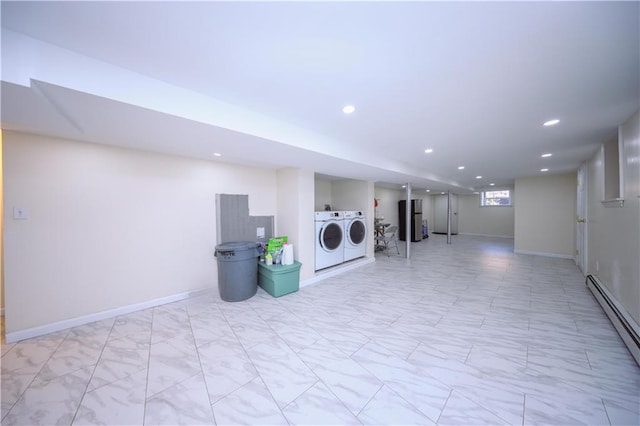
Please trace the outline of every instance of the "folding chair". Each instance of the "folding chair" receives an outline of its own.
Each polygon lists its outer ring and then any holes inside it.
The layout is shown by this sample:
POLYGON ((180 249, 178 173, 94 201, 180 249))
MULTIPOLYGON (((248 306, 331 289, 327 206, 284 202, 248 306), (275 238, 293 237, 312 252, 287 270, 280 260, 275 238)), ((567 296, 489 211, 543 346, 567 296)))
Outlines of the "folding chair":
POLYGON ((398 247, 396 234, 399 226, 393 225, 388 227, 387 227, 382 235, 378 237, 378 244, 382 245, 384 250, 386 251, 388 256, 390 256, 389 251, 390 247, 395 247, 398 255, 399 255, 399 247, 398 247))

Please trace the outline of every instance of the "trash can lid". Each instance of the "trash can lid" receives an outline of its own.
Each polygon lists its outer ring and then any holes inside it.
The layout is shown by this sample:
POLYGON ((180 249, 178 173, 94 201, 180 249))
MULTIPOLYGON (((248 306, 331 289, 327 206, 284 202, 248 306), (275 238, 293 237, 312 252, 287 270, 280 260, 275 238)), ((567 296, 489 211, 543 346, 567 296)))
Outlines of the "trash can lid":
POLYGON ((216 250, 223 251, 238 250, 238 251, 254 249, 260 244, 256 242, 246 241, 237 241, 235 242, 228 242, 220 244, 215 247, 216 250))

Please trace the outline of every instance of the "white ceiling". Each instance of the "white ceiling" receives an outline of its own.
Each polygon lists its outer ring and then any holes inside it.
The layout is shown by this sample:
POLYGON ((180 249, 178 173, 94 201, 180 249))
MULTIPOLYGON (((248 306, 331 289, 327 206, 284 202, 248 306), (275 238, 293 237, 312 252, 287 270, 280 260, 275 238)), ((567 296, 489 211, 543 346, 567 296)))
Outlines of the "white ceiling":
POLYGON ((272 167, 307 167, 323 175, 372 180, 382 184, 412 183, 415 188, 474 190, 490 184, 511 185, 516 177, 539 175, 542 167, 553 173, 575 170, 602 143, 617 136, 617 127, 640 107, 640 2, 321 2, 2 2, 2 128, 229 162, 272 167), (356 112, 347 116, 340 111, 345 104, 356 105, 356 112), (562 121, 555 127, 543 127, 541 123, 555 117, 562 121), (549 159, 539 157, 546 152, 554 153, 549 159))

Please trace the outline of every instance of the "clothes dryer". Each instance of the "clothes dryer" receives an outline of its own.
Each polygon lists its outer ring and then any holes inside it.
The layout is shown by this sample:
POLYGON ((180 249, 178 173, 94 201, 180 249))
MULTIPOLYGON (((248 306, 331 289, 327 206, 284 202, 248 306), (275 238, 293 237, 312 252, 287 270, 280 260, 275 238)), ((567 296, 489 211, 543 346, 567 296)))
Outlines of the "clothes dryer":
POLYGON ((345 235, 344 242, 344 261, 347 261, 366 256, 366 250, 367 232, 366 219, 362 211, 344 211, 344 231, 345 235))
POLYGON ((337 265, 344 262, 344 233, 343 212, 333 211, 320 211, 315 213, 315 271, 337 265))

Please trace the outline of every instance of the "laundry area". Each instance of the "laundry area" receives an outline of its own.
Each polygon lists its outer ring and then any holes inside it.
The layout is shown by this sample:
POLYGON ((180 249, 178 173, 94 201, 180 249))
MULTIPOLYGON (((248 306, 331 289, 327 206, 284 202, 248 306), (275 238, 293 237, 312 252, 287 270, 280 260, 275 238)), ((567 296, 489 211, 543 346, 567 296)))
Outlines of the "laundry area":
MULTIPOLYGON (((217 264, 217 279, 220 298, 228 302, 236 302, 252 298, 260 287, 274 297, 279 297, 298 291, 302 277, 306 284, 315 282, 318 272, 323 273, 332 268, 348 264, 353 267, 362 260, 373 261, 374 228, 372 219, 365 207, 373 197, 373 182, 341 179, 330 181, 317 178, 314 183, 315 192, 321 196, 315 198, 316 207, 320 202, 323 210, 314 211, 313 242, 287 233, 293 228, 276 227, 276 216, 284 224, 289 224, 300 217, 287 217, 290 209, 279 210, 277 216, 252 215, 249 208, 249 196, 244 194, 216 194, 216 226, 217 242, 214 253, 217 264), (332 206, 346 206, 349 210, 334 210, 332 206), (303 269, 309 263, 314 269, 311 277, 309 268, 303 269), (305 256, 313 261, 301 261, 305 256), (363 208, 354 209, 357 204, 363 208), (306 271, 303 277, 300 271, 306 271)), ((295 199, 293 195, 288 201, 295 199)))
POLYGON ((363 210, 354 211, 321 211, 315 212, 315 267, 316 271, 366 256, 367 233, 366 217, 363 210))
POLYGON ((315 174, 314 185, 314 271, 318 274, 325 274, 330 271, 358 265, 364 260, 373 261, 375 240, 374 229, 374 183, 360 180, 338 178, 319 174, 315 174))

